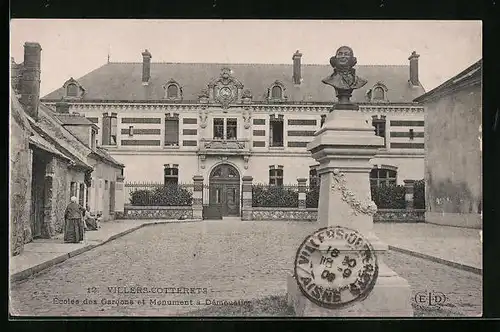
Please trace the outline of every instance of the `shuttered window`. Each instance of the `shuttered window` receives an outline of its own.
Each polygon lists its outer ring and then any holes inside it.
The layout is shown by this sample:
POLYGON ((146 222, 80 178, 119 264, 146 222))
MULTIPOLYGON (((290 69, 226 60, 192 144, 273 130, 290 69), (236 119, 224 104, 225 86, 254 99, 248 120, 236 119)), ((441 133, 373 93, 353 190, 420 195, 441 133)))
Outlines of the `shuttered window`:
POLYGON ((179 122, 178 118, 167 117, 165 120, 165 146, 178 146, 179 144, 179 122))

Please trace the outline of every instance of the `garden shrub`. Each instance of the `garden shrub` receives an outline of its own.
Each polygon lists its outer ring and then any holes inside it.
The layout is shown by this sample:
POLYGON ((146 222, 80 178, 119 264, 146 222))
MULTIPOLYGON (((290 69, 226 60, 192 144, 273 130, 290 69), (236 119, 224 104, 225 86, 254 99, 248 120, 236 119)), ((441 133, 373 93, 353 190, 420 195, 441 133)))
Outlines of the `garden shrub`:
POLYGON ((371 186, 371 193, 372 199, 375 203, 379 209, 406 209, 405 194, 405 187, 401 185, 383 185, 379 186, 371 186))
POLYGON ((311 187, 306 193, 306 208, 318 208, 319 199, 319 195, 320 189, 319 191, 319 186, 313 186, 315 187, 311 187))
POLYGON ((419 180, 414 182, 414 208, 417 209, 425 209, 425 181, 423 180, 419 180))
POLYGON ((291 188, 287 188, 286 186, 269 186, 257 185, 252 188, 253 192, 252 199, 252 207, 298 207, 298 191, 291 188))
POLYGON ((178 185, 167 185, 165 186, 161 186, 148 190, 137 190, 131 193, 131 204, 137 206, 191 206, 193 200, 191 191, 178 185))

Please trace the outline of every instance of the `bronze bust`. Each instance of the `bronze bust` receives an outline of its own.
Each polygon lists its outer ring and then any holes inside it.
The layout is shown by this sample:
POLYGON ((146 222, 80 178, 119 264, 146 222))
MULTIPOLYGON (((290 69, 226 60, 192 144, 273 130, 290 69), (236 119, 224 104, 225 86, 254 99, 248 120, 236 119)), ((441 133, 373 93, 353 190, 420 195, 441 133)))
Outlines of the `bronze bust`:
POLYGON ((358 89, 364 86, 368 81, 357 76, 353 67, 356 65, 357 61, 351 48, 347 46, 342 46, 337 50, 336 55, 330 58, 330 63, 334 70, 334 72, 329 76, 322 80, 323 83, 334 87, 340 104, 345 108, 348 105, 350 105, 350 98, 354 89, 358 89))

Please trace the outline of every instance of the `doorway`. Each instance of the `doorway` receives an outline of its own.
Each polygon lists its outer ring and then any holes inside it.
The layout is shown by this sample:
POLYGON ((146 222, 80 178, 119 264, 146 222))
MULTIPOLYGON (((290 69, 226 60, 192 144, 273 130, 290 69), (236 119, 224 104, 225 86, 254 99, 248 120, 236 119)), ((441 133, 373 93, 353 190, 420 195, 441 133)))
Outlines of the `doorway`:
POLYGON ((209 178, 209 204, 210 208, 217 208, 222 216, 239 216, 240 206, 240 176, 238 171, 234 166, 227 164, 220 164, 213 169, 209 178))

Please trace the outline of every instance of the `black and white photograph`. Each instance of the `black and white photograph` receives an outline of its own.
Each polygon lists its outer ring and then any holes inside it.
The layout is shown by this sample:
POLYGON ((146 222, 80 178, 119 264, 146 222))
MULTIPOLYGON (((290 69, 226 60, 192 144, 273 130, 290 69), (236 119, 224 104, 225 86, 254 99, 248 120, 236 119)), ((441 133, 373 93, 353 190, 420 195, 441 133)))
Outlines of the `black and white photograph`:
POLYGON ((423 317, 440 318, 483 317, 482 21, 396 20, 52 19, 12 19, 10 25, 9 200, 9 314, 13 317, 423 317))

